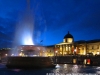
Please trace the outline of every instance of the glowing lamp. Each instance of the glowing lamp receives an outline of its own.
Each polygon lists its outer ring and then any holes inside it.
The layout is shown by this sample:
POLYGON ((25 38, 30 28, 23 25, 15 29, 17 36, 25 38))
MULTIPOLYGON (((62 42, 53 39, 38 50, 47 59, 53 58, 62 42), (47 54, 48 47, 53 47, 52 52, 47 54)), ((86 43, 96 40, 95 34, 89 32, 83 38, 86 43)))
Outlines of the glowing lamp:
POLYGON ((74 51, 76 52, 76 48, 74 51))
POLYGON ((7 56, 9 54, 4 54, 7 56))
POLYGON ((54 51, 57 53, 59 51, 54 51))
POLYGON ((98 52, 97 52, 98 56, 100 53, 98 52))

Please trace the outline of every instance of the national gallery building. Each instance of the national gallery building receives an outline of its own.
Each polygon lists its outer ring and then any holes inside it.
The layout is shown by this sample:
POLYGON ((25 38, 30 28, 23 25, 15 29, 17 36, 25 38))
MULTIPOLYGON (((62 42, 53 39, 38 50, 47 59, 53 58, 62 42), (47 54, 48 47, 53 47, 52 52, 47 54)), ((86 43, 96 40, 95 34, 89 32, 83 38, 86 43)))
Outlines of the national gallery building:
POLYGON ((50 52, 52 52, 51 56, 52 55, 53 55, 54 52, 54 55, 61 56, 71 55, 74 54, 85 55, 89 54, 98 55, 100 54, 100 39, 95 40, 83 41, 85 40, 78 41, 74 41, 74 38, 69 32, 64 36, 63 41, 63 42, 56 44, 53 46, 51 46, 52 49, 49 48, 51 47, 47 47, 48 54, 50 57, 50 52), (54 51, 49 51, 52 50, 54 51))

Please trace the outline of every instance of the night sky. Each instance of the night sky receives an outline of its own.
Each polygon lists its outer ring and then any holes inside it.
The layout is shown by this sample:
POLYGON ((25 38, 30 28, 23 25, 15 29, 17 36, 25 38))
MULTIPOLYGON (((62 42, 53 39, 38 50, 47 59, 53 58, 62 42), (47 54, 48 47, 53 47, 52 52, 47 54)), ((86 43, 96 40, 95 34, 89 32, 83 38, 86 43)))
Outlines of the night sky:
MULTIPOLYGON (((62 42, 64 37, 68 32, 68 31, 73 35, 74 39, 74 41, 83 40, 87 40, 100 39, 100 0, 30 0, 30 4, 25 0, 0 0, 0 47, 9 47, 14 46, 12 45, 16 43, 14 39, 18 37, 19 40, 21 36, 16 35, 16 32, 20 29, 18 28, 23 28, 23 25, 19 24, 19 22, 23 21, 23 18, 27 18, 28 17, 23 17, 28 14, 26 13, 28 10, 28 5, 30 5, 30 8, 33 24, 32 24, 34 28, 32 29, 34 29, 32 35, 33 33, 33 39, 35 44, 40 44, 40 41, 43 40, 41 44, 44 45, 53 45, 62 42), (24 16, 23 15, 24 13, 24 16)), ((24 20, 26 21, 28 19, 24 20)))

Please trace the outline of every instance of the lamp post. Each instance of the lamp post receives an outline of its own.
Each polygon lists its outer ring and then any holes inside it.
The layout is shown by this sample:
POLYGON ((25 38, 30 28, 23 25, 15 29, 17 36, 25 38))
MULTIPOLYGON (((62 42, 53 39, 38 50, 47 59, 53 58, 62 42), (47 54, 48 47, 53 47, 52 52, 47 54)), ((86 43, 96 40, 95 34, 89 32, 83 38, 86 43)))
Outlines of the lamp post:
POLYGON ((57 50, 55 51, 56 55, 56 65, 57 63, 57 53, 58 51, 57 50))

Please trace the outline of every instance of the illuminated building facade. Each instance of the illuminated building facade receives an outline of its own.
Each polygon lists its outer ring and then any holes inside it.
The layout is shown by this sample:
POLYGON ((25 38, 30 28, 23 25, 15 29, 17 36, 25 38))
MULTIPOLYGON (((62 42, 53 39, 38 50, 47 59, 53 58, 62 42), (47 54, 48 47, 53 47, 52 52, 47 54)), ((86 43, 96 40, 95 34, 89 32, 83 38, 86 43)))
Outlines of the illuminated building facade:
POLYGON ((98 39, 99 40, 95 40, 83 41, 79 41, 75 42, 76 47, 77 45, 78 50, 78 54, 82 55, 86 55, 86 54, 90 53, 94 55, 99 55, 100 53, 100 40, 98 39))
POLYGON ((69 33, 65 35, 62 43, 56 44, 55 47, 55 52, 57 55, 58 56, 65 56, 71 54, 76 53, 76 51, 74 51, 74 39, 72 35, 68 32, 69 33))
POLYGON ((54 52, 55 51, 54 53, 58 56, 63 56, 75 54, 84 55, 91 54, 95 55, 99 55, 100 53, 100 39, 96 40, 92 40, 84 41, 85 40, 78 41, 74 41, 74 39, 72 35, 68 32, 69 33, 65 35, 62 43, 57 44, 56 43, 55 48, 54 52))

